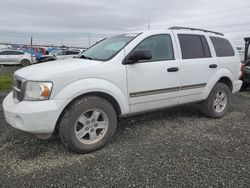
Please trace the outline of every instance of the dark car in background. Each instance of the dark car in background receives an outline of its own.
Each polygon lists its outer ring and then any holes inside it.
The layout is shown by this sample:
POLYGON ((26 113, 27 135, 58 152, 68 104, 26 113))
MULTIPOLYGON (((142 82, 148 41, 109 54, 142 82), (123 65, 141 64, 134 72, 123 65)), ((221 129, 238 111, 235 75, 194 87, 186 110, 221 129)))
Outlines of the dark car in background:
POLYGON ((242 78, 243 84, 241 90, 243 91, 247 90, 248 87, 250 87, 250 46, 249 48, 250 44, 250 37, 246 38, 245 39, 245 53, 244 62, 242 64, 242 75, 241 80, 242 78))

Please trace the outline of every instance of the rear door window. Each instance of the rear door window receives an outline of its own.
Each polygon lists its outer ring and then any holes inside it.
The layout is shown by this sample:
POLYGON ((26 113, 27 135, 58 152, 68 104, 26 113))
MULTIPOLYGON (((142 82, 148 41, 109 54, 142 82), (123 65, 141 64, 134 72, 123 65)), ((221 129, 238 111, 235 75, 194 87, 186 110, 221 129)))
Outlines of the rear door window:
POLYGON ((211 53, 206 39, 205 36, 201 35, 183 34, 178 34, 178 36, 181 48, 182 54, 182 59, 188 59, 205 58, 209 58, 211 57, 211 53))
POLYGON ((235 54, 235 53, 232 46, 229 41, 223 38, 215 37, 210 37, 211 40, 215 49, 215 50, 217 57, 223 57, 234 56, 235 54))

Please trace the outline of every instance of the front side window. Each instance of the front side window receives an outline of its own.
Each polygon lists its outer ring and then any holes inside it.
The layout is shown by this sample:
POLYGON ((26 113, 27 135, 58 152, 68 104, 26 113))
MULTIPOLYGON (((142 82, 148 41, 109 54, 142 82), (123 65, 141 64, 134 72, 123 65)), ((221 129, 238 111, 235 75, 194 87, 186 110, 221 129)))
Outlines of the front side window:
POLYGON ((166 34, 162 34, 160 35, 155 35, 147 38, 142 41, 134 50, 148 50, 151 52, 152 56, 151 60, 146 60, 149 61, 158 61, 169 60, 173 60, 174 58, 174 54, 172 42, 170 35, 166 34))
POLYGON ((210 37, 211 40, 215 49, 215 50, 217 57, 223 57, 234 56, 235 54, 235 53, 232 46, 229 41, 223 38, 215 37, 210 37))
POLYGON ((124 34, 112 37, 104 40, 98 43, 87 50, 81 54, 82 56, 83 57, 84 57, 95 60, 106 61, 111 59, 118 53, 128 44, 139 35, 138 33, 136 34, 124 34))

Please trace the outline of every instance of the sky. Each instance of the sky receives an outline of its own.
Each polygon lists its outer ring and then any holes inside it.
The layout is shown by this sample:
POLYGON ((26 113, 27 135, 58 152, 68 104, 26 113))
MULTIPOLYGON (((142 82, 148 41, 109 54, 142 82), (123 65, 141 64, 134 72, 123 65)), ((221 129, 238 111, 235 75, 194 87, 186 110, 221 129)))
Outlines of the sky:
POLYGON ((32 35, 34 44, 61 45, 86 47, 103 38, 122 33, 138 30, 145 30, 166 29, 172 26, 178 26, 195 27, 222 32, 232 39, 237 46, 244 46, 243 37, 250 37, 250 0, 153 0, 74 0, 0 0, 0 42, 23 43, 29 43, 32 35))

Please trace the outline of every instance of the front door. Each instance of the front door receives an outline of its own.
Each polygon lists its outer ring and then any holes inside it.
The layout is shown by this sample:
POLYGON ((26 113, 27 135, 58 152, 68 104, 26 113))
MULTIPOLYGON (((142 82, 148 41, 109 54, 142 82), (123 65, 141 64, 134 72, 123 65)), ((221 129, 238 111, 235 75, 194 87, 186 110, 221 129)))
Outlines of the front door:
POLYGON ((144 61, 140 61, 134 64, 126 65, 127 70, 128 88, 128 94, 132 113, 144 111, 166 107, 176 105, 178 101, 180 86, 179 63, 175 59, 171 34, 160 34, 151 36, 143 40, 134 50, 150 50, 152 55, 151 60, 144 61))

